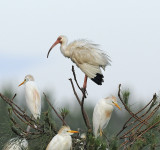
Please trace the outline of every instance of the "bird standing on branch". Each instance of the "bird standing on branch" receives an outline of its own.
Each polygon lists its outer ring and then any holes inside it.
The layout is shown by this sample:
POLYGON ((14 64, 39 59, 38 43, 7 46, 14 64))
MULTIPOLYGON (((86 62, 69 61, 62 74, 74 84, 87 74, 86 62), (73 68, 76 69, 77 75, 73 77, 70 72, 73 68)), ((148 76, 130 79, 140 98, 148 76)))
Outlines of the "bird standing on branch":
POLYGON ((96 138, 100 135, 101 136, 102 136, 103 130, 107 126, 109 121, 111 117, 112 112, 114 108, 113 106, 115 106, 121 110, 121 109, 117 103, 116 97, 112 96, 110 97, 104 98, 99 101, 98 102, 94 108, 93 115, 93 131, 96 138))
POLYGON ((85 77, 84 81, 83 88, 86 89, 87 81, 87 77, 91 78, 92 81, 99 85, 102 85, 103 79, 104 77, 101 71, 101 67, 104 71, 107 65, 110 65, 110 60, 106 54, 102 51, 99 49, 97 44, 94 44, 86 40, 77 40, 67 45, 68 41, 67 37, 62 35, 60 36, 59 36, 55 42, 51 47, 48 52, 47 57, 48 59, 49 54, 53 47, 60 43, 60 49, 62 53, 64 56, 69 58, 85 73, 85 77))
POLYGON ((24 81, 18 86, 20 86, 24 84, 25 84, 25 92, 26 102, 29 109, 31 113, 35 119, 40 118, 41 110, 41 98, 38 90, 33 77, 32 75, 26 75, 24 81))
POLYGON ((47 150, 71 150, 72 148, 72 140, 71 135, 75 133, 78 133, 78 131, 74 131, 69 128, 71 127, 66 126, 62 126, 62 127, 59 131, 57 135, 55 135, 48 145, 46 149, 47 150))

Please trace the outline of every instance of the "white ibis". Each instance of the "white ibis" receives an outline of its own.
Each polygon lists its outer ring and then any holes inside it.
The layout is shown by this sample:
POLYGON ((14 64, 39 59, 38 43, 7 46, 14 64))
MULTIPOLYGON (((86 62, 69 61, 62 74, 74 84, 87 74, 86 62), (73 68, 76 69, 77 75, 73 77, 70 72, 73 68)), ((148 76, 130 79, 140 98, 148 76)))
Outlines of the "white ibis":
POLYGON ((20 85, 25 84, 25 96, 27 105, 31 113, 35 119, 40 118, 41 110, 41 98, 38 90, 33 77, 32 75, 26 75, 23 82, 18 86, 22 86, 20 85))
POLYGON ((62 127, 59 131, 57 135, 55 135, 48 145, 46 149, 47 150, 71 150, 72 148, 72 140, 71 135, 75 133, 78 133, 78 131, 74 131, 69 128, 71 127, 66 126, 62 126, 62 127))
POLYGON ((97 84, 100 85, 102 85, 103 79, 104 77, 101 71, 101 67, 104 71, 107 65, 110 65, 110 60, 106 54, 102 51, 99 49, 97 44, 94 44, 86 40, 77 40, 67 45, 68 41, 67 37, 63 35, 60 35, 55 42, 51 47, 48 52, 47 57, 48 59, 49 54, 53 47, 60 43, 61 46, 60 47, 61 52, 65 57, 69 58, 85 73, 85 77, 84 81, 83 88, 86 89, 87 80, 87 76, 88 77, 97 84))
POLYGON ((12 138, 12 139, 8 141, 5 145, 2 150, 28 150, 28 141, 24 138, 12 138))
POLYGON ((104 98, 98 101, 95 107, 94 106, 93 117, 93 131, 96 138, 100 135, 101 136, 102 136, 103 130, 107 126, 109 121, 111 117, 112 112, 114 108, 113 106, 115 106, 121 110, 121 109, 117 103, 116 97, 112 96, 110 97, 104 98))

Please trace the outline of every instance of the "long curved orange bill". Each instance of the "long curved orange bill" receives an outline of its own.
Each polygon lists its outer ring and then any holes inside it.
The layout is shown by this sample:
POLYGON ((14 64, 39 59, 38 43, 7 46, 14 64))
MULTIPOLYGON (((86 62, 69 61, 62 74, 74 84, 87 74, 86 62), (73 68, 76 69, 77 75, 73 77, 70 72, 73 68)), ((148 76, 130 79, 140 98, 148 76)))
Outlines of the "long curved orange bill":
POLYGON ((70 130, 67 132, 74 133, 80 133, 78 131, 70 130))
POLYGON ((121 110, 120 106, 116 103, 114 103, 115 106, 121 110))
POLYGON ((19 86, 23 85, 25 82, 24 80, 20 85, 19 83, 19 86))
POLYGON ((59 43, 61 42, 58 40, 55 41, 55 42, 50 48, 48 52, 47 57, 48 58, 50 52, 53 48, 54 47, 59 43))

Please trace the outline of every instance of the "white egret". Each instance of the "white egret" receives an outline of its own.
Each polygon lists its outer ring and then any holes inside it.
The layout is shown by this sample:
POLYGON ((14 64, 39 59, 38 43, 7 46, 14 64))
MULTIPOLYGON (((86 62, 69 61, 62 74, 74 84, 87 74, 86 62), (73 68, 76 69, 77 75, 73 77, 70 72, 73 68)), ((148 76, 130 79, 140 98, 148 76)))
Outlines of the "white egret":
POLYGON ((40 118, 41 110, 41 98, 37 87, 35 83, 34 79, 32 75, 26 75, 23 82, 19 85, 20 87, 23 83, 25 86, 25 96, 27 105, 31 113, 35 119, 40 118))
POLYGON ((113 106, 115 106, 119 108, 120 109, 121 109, 117 103, 116 97, 112 96, 110 97, 104 98, 98 101, 94 108, 93 115, 93 132, 96 138, 99 136, 99 132, 102 137, 102 132, 104 128, 106 128, 111 117, 112 112, 114 108, 113 106))
POLYGON ((47 150, 71 150, 72 148, 72 140, 71 135, 75 133, 78 133, 78 131, 74 131, 69 128, 71 127, 66 126, 62 126, 62 127, 59 131, 57 135, 55 135, 48 145, 46 149, 47 150))
POLYGON ((2 150, 28 150, 28 141, 24 138, 12 138, 12 139, 8 141, 5 145, 2 150))
POLYGON ((107 65, 110 65, 110 60, 106 54, 102 51, 99 49, 97 44, 94 44, 86 40, 77 40, 67 45, 68 41, 67 37, 62 35, 60 36, 59 36, 55 42, 51 47, 48 52, 47 57, 48 59, 49 54, 53 47, 59 43, 61 44, 60 48, 61 52, 65 57, 69 58, 85 73, 85 77, 84 81, 83 88, 86 89, 87 81, 87 77, 88 77, 97 84, 100 85, 102 85, 103 79, 104 77, 102 73, 100 68, 102 68, 104 70, 107 65))

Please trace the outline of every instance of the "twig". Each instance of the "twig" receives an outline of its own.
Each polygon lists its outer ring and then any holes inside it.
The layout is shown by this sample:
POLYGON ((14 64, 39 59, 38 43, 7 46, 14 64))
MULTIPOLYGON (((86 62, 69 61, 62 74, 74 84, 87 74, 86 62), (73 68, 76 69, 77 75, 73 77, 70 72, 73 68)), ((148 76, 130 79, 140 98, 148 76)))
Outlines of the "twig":
POLYGON ((147 128, 138 136, 132 141, 134 142, 131 142, 128 146, 132 145, 135 141, 139 138, 149 130, 153 128, 155 126, 160 123, 160 121, 157 122, 151 126, 147 128))
MULTIPOLYGON (((140 120, 138 121, 142 122, 144 121, 131 111, 129 109, 125 103, 123 101, 121 97, 120 90, 121 92, 120 86, 121 88, 121 84, 119 84, 119 87, 118 96, 125 108, 131 116, 137 120, 140 120)), ((149 123, 144 123, 147 124, 149 123)))
POLYGON ((63 125, 67 125, 67 124, 62 117, 61 117, 53 106, 48 99, 45 93, 43 92, 44 95, 46 100, 51 107, 54 111, 58 117, 63 123, 63 125))
MULTIPOLYGON (((127 138, 131 138, 136 134, 138 134, 139 130, 143 127, 144 123, 145 122, 140 123, 142 122, 139 123, 133 127, 133 128, 128 131, 126 132, 128 133, 124 133, 123 136, 120 137, 120 139, 127 138), (132 132, 135 128, 139 126, 140 124, 140 126, 136 131, 135 133, 128 136, 125 136, 128 134, 132 132)), ((144 121, 148 120, 155 114, 158 109, 159 109, 160 105, 159 105, 150 113, 151 114, 147 116, 144 120, 144 121)))
POLYGON ((126 129, 130 129, 122 135, 119 139, 125 139, 125 140, 120 146, 120 150, 123 146, 123 149, 130 149, 130 146, 138 139, 144 134, 148 131, 154 127, 158 124, 160 123, 160 121, 158 121, 151 126, 147 127, 143 130, 141 130, 141 128, 148 124, 149 119, 157 112, 160 107, 160 104, 155 107, 151 112, 152 113, 149 113, 151 109, 155 106, 156 102, 155 104, 157 98, 156 94, 154 94, 152 99, 141 109, 136 113, 134 114, 125 104, 122 99, 120 93, 121 91, 120 86, 121 88, 121 83, 119 86, 118 94, 119 98, 127 111, 128 111, 131 116, 125 123, 122 128, 117 135, 117 136, 123 131, 126 129), (136 115, 138 114, 146 109, 149 105, 150 105, 149 109, 145 112, 139 116, 136 115), (139 122, 131 128, 131 125, 135 124, 138 120, 139 122), (131 122, 130 123, 131 119, 136 119, 131 122), (144 119, 142 118, 145 117, 144 119))
POLYGON ((82 90, 79 85, 77 80, 76 75, 74 68, 74 66, 72 66, 72 71, 74 78, 75 81, 77 86, 82 93, 82 99, 81 101, 75 89, 73 82, 71 78, 69 79, 71 83, 73 91, 80 106, 81 106, 81 110, 85 124, 89 130, 90 128, 91 130, 91 127, 88 116, 85 110, 84 109, 84 99, 86 98, 85 91, 82 90))
POLYGON ((16 93, 11 100, 5 96, 0 93, 0 97, 7 103, 10 105, 14 113, 17 117, 17 118, 23 122, 25 124, 30 126, 36 130, 40 131, 38 132, 44 132, 39 128, 37 128, 34 126, 36 123, 32 118, 25 114, 25 112, 17 105, 13 102, 13 100, 16 96, 16 93), (25 120, 28 122, 23 121, 25 120))
POLYGON ((81 107, 81 110, 85 124, 89 130, 90 128, 91 130, 91 127, 87 113, 85 112, 83 104, 84 104, 84 97, 85 97, 83 93, 82 101, 80 101, 80 100, 74 86, 72 79, 70 77, 69 81, 70 80, 72 87, 74 93, 78 102, 81 107))
POLYGON ((81 103, 80 98, 79 98, 77 93, 76 92, 72 79, 70 77, 69 81, 70 80, 74 94, 75 94, 76 98, 77 99, 79 104, 81 105, 81 103))
POLYGON ((72 64, 72 70, 75 82, 76 82, 77 86, 79 89, 80 91, 81 89, 77 81, 75 72, 74 67, 72 64))
MULTIPOLYGON (((134 117, 131 116, 125 123, 123 126, 123 128, 118 132, 117 136, 129 126, 130 126, 138 121, 136 120, 135 120, 130 123, 128 122, 134 117), (128 123, 129 123, 129 124, 128 125, 128 123)), ((134 114, 136 115, 141 112, 150 105, 152 101, 156 100, 157 98, 156 94, 154 94, 153 97, 148 104, 147 104, 141 109, 136 113, 134 114)), ((144 117, 151 109, 148 109, 144 114, 140 116, 140 118, 144 117)), ((127 132, 128 134, 131 130, 128 132, 127 132)), ((121 138, 121 137, 120 136, 120 138, 121 138)))
POLYGON ((77 86, 82 93, 85 99, 86 97, 86 92, 85 94, 86 91, 87 90, 80 87, 76 78, 76 75, 73 64, 72 66, 72 70, 75 82, 76 82, 77 86))

